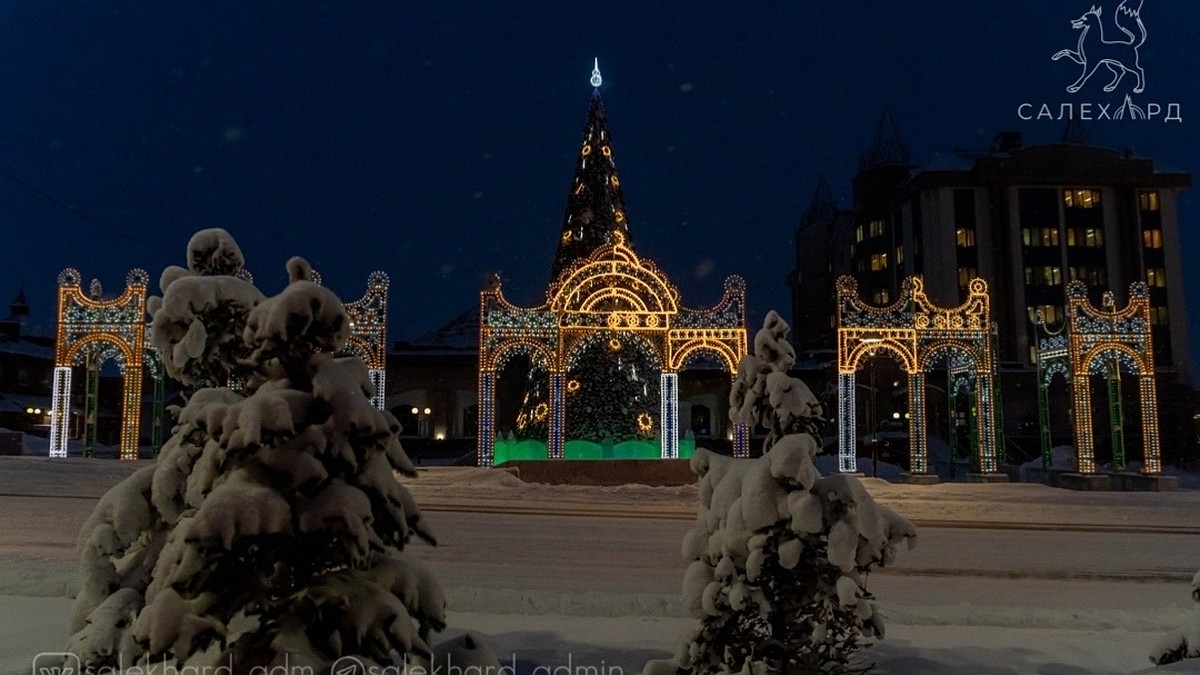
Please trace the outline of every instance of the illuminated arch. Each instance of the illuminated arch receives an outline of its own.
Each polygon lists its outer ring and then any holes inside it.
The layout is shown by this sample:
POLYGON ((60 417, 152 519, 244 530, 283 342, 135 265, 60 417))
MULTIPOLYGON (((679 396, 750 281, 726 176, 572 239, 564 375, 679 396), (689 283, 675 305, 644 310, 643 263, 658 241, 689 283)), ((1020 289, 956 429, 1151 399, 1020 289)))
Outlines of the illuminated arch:
POLYGON ((729 372, 736 372, 739 359, 739 354, 729 345, 720 341, 701 339, 697 339, 685 343, 672 352, 673 361, 670 365, 670 369, 676 371, 684 370, 688 361, 692 358, 704 354, 709 354, 715 356, 723 362, 729 372))
POLYGON ((1097 473, 1093 434, 1091 393, 1088 381, 1094 370, 1107 373, 1113 444, 1114 465, 1123 470, 1125 462, 1120 385, 1120 362, 1124 362, 1138 376, 1143 444, 1143 474, 1156 475, 1162 472, 1159 436, 1157 398, 1154 373, 1154 355, 1151 326, 1149 289, 1144 282, 1134 282, 1128 289, 1129 302, 1118 310, 1111 290, 1102 294, 1101 309, 1092 305, 1087 296, 1087 288, 1082 282, 1074 281, 1067 286, 1067 322, 1054 335, 1044 328, 1044 317, 1036 316, 1042 331, 1056 338, 1057 342, 1039 341, 1039 360, 1045 351, 1066 362, 1071 370, 1072 399, 1075 412, 1075 437, 1077 470, 1085 475, 1097 473), (1106 369, 1102 360, 1106 355, 1114 359, 1106 369))
POLYGON ((1093 346, 1081 356, 1080 372, 1095 373, 1104 373, 1106 370, 1100 359, 1104 355, 1117 357, 1117 363, 1127 365, 1131 374, 1142 375, 1148 371, 1153 373, 1153 368, 1147 368, 1143 361, 1144 354, 1140 353, 1131 346, 1120 343, 1100 344, 1093 346))
POLYGON ((944 356, 951 359, 956 355, 965 363, 961 364, 968 370, 976 372, 979 368, 979 362, 980 356, 971 345, 952 340, 940 340, 922 346, 919 361, 921 370, 928 370, 932 363, 944 356))
POLYGON ((618 296, 640 305, 641 311, 672 316, 679 311, 678 292, 651 261, 642 261, 628 246, 618 243, 599 248, 584 262, 564 271, 562 279, 551 288, 548 305, 555 314, 592 313, 608 298, 618 296))
POLYGON ((908 373, 917 371, 917 361, 910 345, 900 339, 879 337, 881 338, 860 338, 855 342, 846 356, 845 363, 852 371, 856 371, 864 359, 869 358, 879 351, 885 351, 891 354, 908 373))
POLYGON ((576 332, 564 336, 562 353, 565 359, 562 363, 565 369, 569 370, 575 357, 582 352, 591 348, 598 343, 615 340, 623 344, 627 342, 637 345, 637 349, 641 354, 650 358, 654 366, 659 369, 663 368, 662 356, 663 348, 648 338, 647 334, 630 331, 620 330, 618 331, 591 331, 584 333, 576 332))
MULTIPOLYGON (((678 371, 688 354, 704 348, 712 351, 727 365, 731 383, 735 377, 738 355, 747 353, 747 335, 745 325, 745 282, 739 276, 726 279, 722 300, 709 309, 691 309, 680 306, 678 291, 652 262, 638 257, 618 233, 615 243, 597 248, 590 256, 565 269, 547 290, 545 305, 524 309, 504 299, 499 278, 494 276, 486 282, 480 296, 479 414, 478 419, 479 464, 490 467, 494 451, 496 374, 504 356, 518 346, 542 357, 548 366, 549 458, 562 458, 565 431, 564 400, 567 389, 566 373, 573 355, 594 341, 614 335, 638 341, 660 370, 660 434, 664 459, 678 455, 678 371)), ((749 433, 741 424, 735 430, 735 454, 748 455, 749 433)))
POLYGON ((548 345, 540 342, 518 338, 508 340, 494 348, 492 355, 492 362, 488 370, 501 371, 508 359, 517 354, 527 354, 532 359, 537 359, 547 369, 557 368, 557 356, 548 345))
POLYGON ((84 357, 88 366, 85 393, 85 454, 89 456, 94 452, 98 402, 99 362, 107 355, 105 348, 115 349, 123 363, 123 400, 119 452, 120 459, 137 459, 138 455, 143 358, 146 350, 146 289, 149 275, 142 269, 133 269, 126 276, 126 286, 122 294, 110 300, 103 300, 99 281, 93 281, 86 295, 80 287, 81 277, 77 270, 68 267, 58 275, 58 326, 56 340, 56 359, 52 397, 50 457, 65 457, 69 425, 72 365, 78 357, 84 357))
MULTIPOLYGON (((366 290, 360 299, 343 304, 350 325, 351 335, 341 354, 352 354, 361 358, 367 366, 370 379, 375 389, 372 404, 379 410, 385 409, 386 387, 387 334, 387 299, 390 281, 388 276, 383 271, 374 271, 368 277, 366 290)), ((320 283, 319 274, 313 269, 314 282, 320 283)))
POLYGON ((902 282, 898 298, 888 306, 878 307, 867 304, 859 297, 857 283, 852 277, 842 276, 837 280, 839 427, 839 469, 844 472, 856 472, 856 372, 866 357, 882 350, 894 355, 907 373, 911 474, 928 474, 925 410, 924 374, 934 360, 948 352, 963 356, 976 381, 975 394, 978 436, 977 459, 981 472, 995 475, 1002 455, 996 400, 999 392, 995 380, 994 327, 990 319, 990 303, 986 281, 976 278, 968 283, 966 299, 956 307, 947 308, 936 305, 926 296, 922 277, 909 277, 902 282))

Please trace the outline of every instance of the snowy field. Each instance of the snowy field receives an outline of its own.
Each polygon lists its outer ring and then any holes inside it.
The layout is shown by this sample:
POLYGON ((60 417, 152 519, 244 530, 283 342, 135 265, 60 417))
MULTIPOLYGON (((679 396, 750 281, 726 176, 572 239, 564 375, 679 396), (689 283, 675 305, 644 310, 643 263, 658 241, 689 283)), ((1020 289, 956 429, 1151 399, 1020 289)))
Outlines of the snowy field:
MULTIPOLYGON (((872 495, 916 523, 921 533, 917 549, 899 552, 898 563, 868 580, 887 618, 887 637, 862 653, 882 674, 957 673, 1067 675, 1140 672, 1150 667, 1147 655, 1156 640, 1195 612, 1187 584, 1200 563, 1200 489, 1168 493, 1081 493, 1028 484, 905 486, 864 478, 872 495)), ((685 615, 678 596, 683 570, 679 544, 695 512, 696 488, 544 486, 524 483, 502 470, 430 469, 408 483, 439 535, 439 547, 413 546, 432 565, 447 590, 452 630, 468 629, 488 634, 502 661, 523 673, 633 673, 648 659, 667 657, 694 621, 685 615)), ((145 462, 0 457, 0 658, 0 673, 28 673, 35 653, 62 649, 77 567, 75 540, 80 524, 106 489, 145 462)), ((1150 672, 1200 672, 1200 662, 1190 664, 1150 672)))

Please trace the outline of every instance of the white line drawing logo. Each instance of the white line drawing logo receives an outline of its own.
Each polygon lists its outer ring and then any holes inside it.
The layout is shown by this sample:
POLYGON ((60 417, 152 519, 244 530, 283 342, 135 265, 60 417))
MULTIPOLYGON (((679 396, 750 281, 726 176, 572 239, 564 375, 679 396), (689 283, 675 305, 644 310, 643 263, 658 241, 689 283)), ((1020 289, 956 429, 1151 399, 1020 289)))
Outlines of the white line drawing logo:
POLYGON ((1143 0, 1121 0, 1114 15, 1114 25, 1128 39, 1112 41, 1106 39, 1101 7, 1094 6, 1077 19, 1071 21, 1071 27, 1080 32, 1077 49, 1061 49, 1052 56, 1052 60, 1069 59, 1082 66, 1082 71, 1078 79, 1065 89, 1071 93, 1077 93, 1101 66, 1106 66, 1115 78, 1102 88, 1107 92, 1113 92, 1125 75, 1132 73, 1136 78, 1136 83, 1132 89, 1133 93, 1143 93, 1145 86, 1145 73, 1139 62, 1140 58, 1139 49, 1146 40, 1147 32, 1140 15, 1143 0), (1125 25, 1132 20, 1133 26, 1125 25))
POLYGON ((330 670, 330 675, 366 675, 369 671, 362 661, 353 656, 342 656, 333 663, 330 670))
POLYGON ((32 675, 81 675, 83 671, 80 659, 76 654, 61 652, 42 652, 33 657, 31 671, 32 675))

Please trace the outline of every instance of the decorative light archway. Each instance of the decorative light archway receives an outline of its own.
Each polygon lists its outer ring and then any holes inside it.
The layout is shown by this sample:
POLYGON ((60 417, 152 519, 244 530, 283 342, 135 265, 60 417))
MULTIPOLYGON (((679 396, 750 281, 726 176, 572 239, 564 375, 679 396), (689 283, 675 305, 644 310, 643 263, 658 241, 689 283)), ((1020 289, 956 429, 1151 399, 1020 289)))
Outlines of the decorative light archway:
POLYGON ((1129 286, 1129 303, 1118 311, 1111 291, 1102 295, 1102 309, 1095 308, 1087 298, 1087 288, 1081 281, 1072 281, 1067 288, 1067 321, 1055 331, 1049 329, 1041 312, 1036 312, 1039 416, 1043 462, 1047 467, 1051 461, 1049 425, 1048 387, 1054 376, 1060 374, 1071 383, 1076 449, 1076 470, 1084 475, 1096 473, 1089 379, 1091 374, 1103 374, 1107 378, 1114 465, 1121 470, 1125 463, 1120 376, 1122 369, 1138 375, 1143 443, 1143 473, 1150 475, 1162 473, 1150 311, 1149 289, 1144 282, 1135 282, 1129 286))
MULTIPOLYGON (((545 361, 549 375, 549 418, 547 446, 548 459, 561 459, 564 455, 566 374, 571 353, 597 336, 631 334, 653 349, 661 368, 660 383, 661 457, 678 457, 678 373, 692 353, 702 350, 718 354, 726 364, 731 380, 736 375, 737 356, 748 352, 745 319, 744 281, 739 277, 726 278, 723 299, 711 309, 695 310, 680 306, 678 291, 652 262, 639 258, 616 232, 615 243, 599 247, 589 257, 564 270, 548 290, 546 304, 536 308, 517 307, 504 298, 498 278, 493 278, 481 292, 479 377, 478 464, 490 467, 494 461, 496 376, 506 357, 517 351, 536 353, 545 361)), ((734 452, 741 457, 749 453, 749 430, 743 425, 735 426, 734 452)))
POLYGON ((887 307, 874 307, 863 302, 858 295, 857 282, 851 277, 842 275, 837 282, 838 314, 839 471, 857 472, 857 448, 855 384, 857 369, 864 359, 881 350, 886 350, 895 356, 908 375, 907 391, 909 416, 908 425, 911 474, 929 474, 925 416, 924 373, 933 361, 947 354, 955 354, 951 368, 974 373, 974 408, 976 412, 978 443, 978 462, 982 473, 996 473, 1001 454, 997 447, 995 366, 990 315, 990 302, 986 282, 978 278, 970 280, 966 302, 957 307, 943 308, 933 304, 924 293, 921 277, 908 277, 902 284, 899 300, 887 307))
POLYGON ((351 335, 343 352, 359 356, 366 364, 375 392, 372 402, 377 409, 384 410, 385 403, 387 340, 386 336, 387 322, 387 298, 389 287, 389 279, 385 272, 376 271, 369 274, 366 292, 359 300, 343 304, 351 325, 351 335))
POLYGON ((123 373, 123 400, 119 453, 121 459, 138 459, 142 372, 146 348, 146 291, 148 276, 144 270, 134 269, 127 274, 125 291, 116 299, 102 300, 99 281, 93 281, 87 295, 80 288, 80 274, 69 267, 58 275, 58 324, 52 396, 52 409, 49 452, 51 457, 66 457, 71 386, 72 364, 87 365, 87 384, 85 400, 85 453, 90 455, 94 448, 98 403, 97 396, 99 365, 107 358, 115 357, 123 373))
MULTIPOLYGON (((138 451, 141 387, 140 369, 144 365, 148 367, 154 386, 151 445, 156 455, 162 445, 165 372, 161 357, 151 345, 146 317, 146 292, 148 276, 144 270, 134 269, 127 275, 125 292, 118 298, 102 301, 100 283, 94 279, 87 295, 81 291, 79 272, 69 267, 58 275, 59 307, 50 437, 50 457, 67 457, 72 365, 87 365, 87 382, 85 396, 85 456, 93 455, 95 443, 99 365, 109 358, 116 360, 123 374, 124 397, 119 455, 121 459, 137 459, 138 451)), ((377 270, 369 275, 367 289, 362 298, 344 305, 351 324, 351 334, 343 353, 359 356, 366 364, 376 392, 372 401, 376 408, 384 409, 387 344, 386 340, 388 276, 377 270)), ((241 269, 237 276, 253 283, 253 278, 248 270, 241 269)), ((313 270, 314 283, 322 284, 320 274, 313 270)))

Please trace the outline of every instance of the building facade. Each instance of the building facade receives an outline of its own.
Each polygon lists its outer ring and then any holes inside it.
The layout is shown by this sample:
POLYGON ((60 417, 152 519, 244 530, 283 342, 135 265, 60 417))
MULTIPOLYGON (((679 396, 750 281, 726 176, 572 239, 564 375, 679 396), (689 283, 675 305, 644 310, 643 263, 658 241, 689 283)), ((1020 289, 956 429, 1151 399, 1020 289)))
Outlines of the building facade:
POLYGON ((894 118, 885 110, 870 148, 861 155, 850 209, 839 209, 823 180, 796 234, 796 270, 789 276, 798 349, 814 349, 834 333, 833 284, 841 273, 855 277, 863 300, 881 307, 897 300, 904 278, 919 275, 930 298, 942 306, 954 306, 966 300, 970 280, 979 276, 988 283, 997 331, 997 357, 1003 371, 1006 434, 1020 436, 1030 417, 1036 363, 1034 315, 1040 311, 1052 329, 1065 322, 1066 286, 1077 279, 1087 285, 1089 300, 1098 307, 1105 291, 1112 291, 1118 307, 1126 305, 1131 282, 1145 282, 1150 290, 1152 332, 1161 401, 1164 387, 1190 391, 1191 377, 1180 234, 1179 195, 1191 185, 1191 174, 1160 170, 1151 159, 1093 145, 1077 122, 1069 126, 1058 142, 1026 145, 1019 132, 1000 132, 986 151, 942 153, 923 166, 915 165, 894 118))

